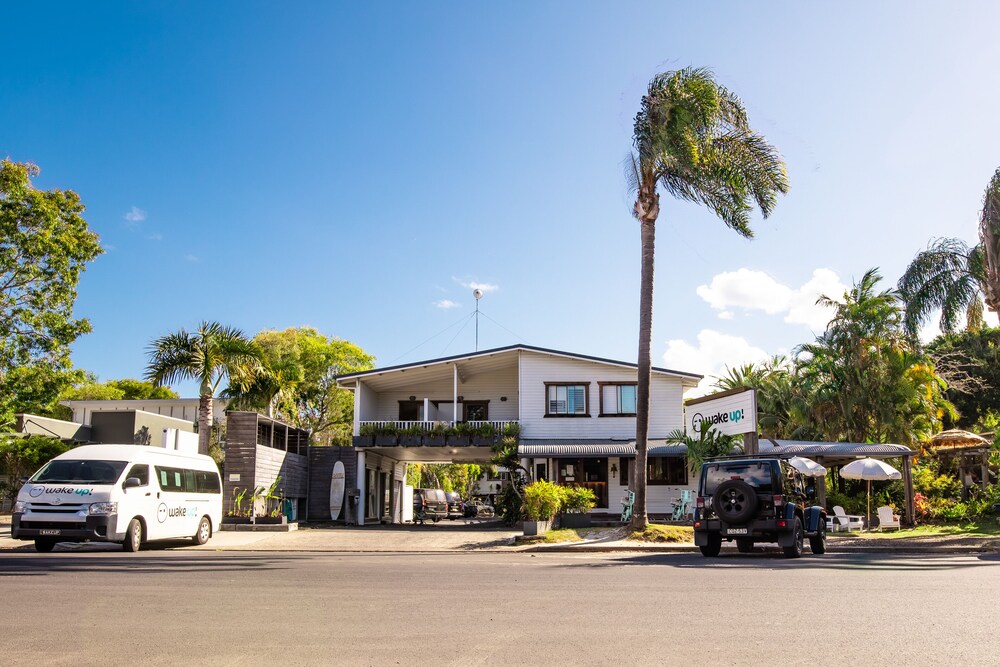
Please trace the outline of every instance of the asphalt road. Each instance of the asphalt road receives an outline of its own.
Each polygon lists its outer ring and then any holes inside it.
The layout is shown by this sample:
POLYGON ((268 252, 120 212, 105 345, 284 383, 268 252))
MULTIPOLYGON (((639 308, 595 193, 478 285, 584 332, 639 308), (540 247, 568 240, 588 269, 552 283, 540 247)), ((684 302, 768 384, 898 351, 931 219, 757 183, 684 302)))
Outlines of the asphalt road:
POLYGON ((0 554, 0 589, 6 613, 0 634, 0 660, 5 665, 110 665, 121 664, 278 665, 351 664, 501 665, 520 664, 888 665, 997 664, 1000 659, 1000 556, 918 558, 853 555, 807 557, 790 562, 770 553, 705 560, 698 555, 454 554, 304 554, 176 551, 137 553, 0 554))

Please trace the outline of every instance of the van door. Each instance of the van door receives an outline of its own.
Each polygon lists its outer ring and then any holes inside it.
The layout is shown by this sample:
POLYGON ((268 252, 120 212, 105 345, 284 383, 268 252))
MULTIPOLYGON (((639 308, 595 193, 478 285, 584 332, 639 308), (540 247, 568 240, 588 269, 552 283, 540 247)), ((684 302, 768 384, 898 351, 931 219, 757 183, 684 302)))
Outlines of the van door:
POLYGON ((134 464, 126 473, 122 479, 122 486, 118 510, 118 533, 124 533, 131 519, 138 516, 142 516, 146 529, 146 539, 156 539, 159 526, 156 519, 158 502, 155 486, 150 484, 150 468, 148 464, 134 464), (124 488, 124 483, 128 478, 138 478, 141 486, 129 488, 124 488))
POLYGON ((195 492, 195 484, 194 471, 165 466, 155 465, 154 469, 160 490, 156 516, 161 538, 188 537, 195 534, 201 516, 198 499, 195 492))

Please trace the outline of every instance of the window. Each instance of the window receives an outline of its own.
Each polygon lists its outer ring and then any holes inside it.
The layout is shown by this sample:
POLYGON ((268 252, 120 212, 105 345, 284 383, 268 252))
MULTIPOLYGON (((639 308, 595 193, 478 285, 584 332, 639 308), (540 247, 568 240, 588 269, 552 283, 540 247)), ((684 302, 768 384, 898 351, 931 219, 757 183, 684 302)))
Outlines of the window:
POLYGON ((626 384, 607 384, 601 383, 601 397, 600 416, 634 416, 636 412, 636 384, 632 383, 626 384))
POLYGON ((589 416, 588 403, 588 384, 552 384, 546 383, 547 400, 546 405, 546 416, 589 416))
POLYGON ((401 400, 399 403, 399 421, 422 421, 423 401, 405 401, 401 400))
POLYGON ((79 460, 56 459, 51 461, 42 468, 32 480, 36 483, 68 483, 106 485, 115 483, 124 469, 127 463, 123 461, 79 460))
POLYGON ((620 484, 623 486, 629 486, 629 469, 631 465, 631 459, 621 458, 620 461, 620 484))
POLYGON ((218 474, 214 472, 174 468, 159 466, 154 466, 161 491, 193 493, 221 493, 221 487, 218 474))
POLYGON ((146 486, 149 482, 149 469, 148 465, 142 464, 137 464, 132 467, 126 475, 125 479, 136 477, 140 482, 140 486, 146 486))
POLYGON ((686 485, 688 481, 688 469, 686 457, 649 457, 647 469, 647 483, 651 485, 686 485))

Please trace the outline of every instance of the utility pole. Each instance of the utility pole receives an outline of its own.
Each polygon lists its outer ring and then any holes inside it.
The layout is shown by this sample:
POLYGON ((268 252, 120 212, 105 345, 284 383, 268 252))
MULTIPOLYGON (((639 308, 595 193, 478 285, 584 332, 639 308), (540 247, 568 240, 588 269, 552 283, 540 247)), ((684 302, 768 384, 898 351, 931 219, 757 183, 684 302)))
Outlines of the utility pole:
POLYGON ((477 288, 473 290, 473 295, 476 301, 476 305, 475 318, 476 321, 475 326, 475 351, 479 352, 478 351, 478 335, 479 313, 479 301, 482 297, 484 293, 481 289, 477 288))

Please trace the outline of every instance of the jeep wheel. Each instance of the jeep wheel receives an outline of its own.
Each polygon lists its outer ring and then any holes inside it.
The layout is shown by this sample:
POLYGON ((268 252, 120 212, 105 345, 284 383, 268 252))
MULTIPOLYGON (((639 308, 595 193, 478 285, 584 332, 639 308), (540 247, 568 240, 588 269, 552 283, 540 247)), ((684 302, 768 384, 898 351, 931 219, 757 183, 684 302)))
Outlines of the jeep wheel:
POLYGON ((797 558, 802 556, 804 541, 802 523, 800 517, 794 517, 793 534, 794 539, 793 546, 783 547, 784 555, 789 558, 797 558))
POLYGON ((718 556, 721 550, 721 536, 717 533, 710 533, 708 536, 708 544, 699 547, 702 554, 706 557, 714 557, 718 556))
POLYGON ((814 554, 824 554, 826 551, 826 532, 824 523, 821 521, 817 535, 813 536, 809 538, 811 551, 814 554))
POLYGON ((720 519, 730 524, 742 524, 747 522, 755 515, 758 505, 757 498, 754 488, 746 482, 739 480, 727 480, 718 485, 712 501, 713 508, 720 519))
POLYGON ((752 553, 754 549, 754 543, 752 539, 744 538, 736 538, 737 548, 739 553, 752 553))

